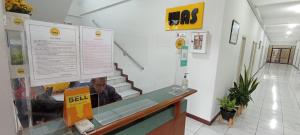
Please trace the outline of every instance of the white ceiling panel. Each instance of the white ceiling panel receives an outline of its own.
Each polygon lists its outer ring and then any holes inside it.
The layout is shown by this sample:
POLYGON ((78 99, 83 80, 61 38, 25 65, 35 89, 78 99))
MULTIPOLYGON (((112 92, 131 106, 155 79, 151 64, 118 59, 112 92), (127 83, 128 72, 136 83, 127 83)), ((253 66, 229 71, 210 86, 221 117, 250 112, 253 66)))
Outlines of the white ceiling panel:
POLYGON ((273 42, 278 42, 278 41, 282 42, 293 43, 300 40, 300 0, 251 0, 252 2, 255 6, 258 13, 265 27, 265 30, 269 37, 272 43, 273 42), (289 30, 290 34, 287 34, 289 30))
POLYGON ((287 17, 292 17, 297 16, 300 14, 298 13, 293 11, 293 8, 297 8, 297 5, 300 9, 300 2, 290 2, 288 3, 276 4, 265 6, 258 7, 258 8, 263 19, 266 18, 270 18, 287 17))
POLYGON ((291 2, 300 1, 300 0, 253 0, 253 2, 254 2, 256 6, 263 6, 275 4, 278 4, 291 2))

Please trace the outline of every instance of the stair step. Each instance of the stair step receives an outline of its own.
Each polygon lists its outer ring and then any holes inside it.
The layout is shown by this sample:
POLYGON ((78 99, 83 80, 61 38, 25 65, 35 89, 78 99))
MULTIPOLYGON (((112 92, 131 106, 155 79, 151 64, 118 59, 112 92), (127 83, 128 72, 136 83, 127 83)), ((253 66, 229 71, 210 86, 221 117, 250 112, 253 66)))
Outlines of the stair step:
POLYGON ((107 80, 107 84, 112 85, 114 85, 120 83, 124 83, 126 80, 126 78, 122 76, 111 76, 113 77, 108 77, 107 80))
POLYGON ((121 76, 121 71, 117 70, 114 70, 114 72, 112 76, 108 76, 108 77, 121 76))
MULTIPOLYGON (((112 78, 118 77, 121 76, 121 71, 115 70, 114 69, 114 73, 110 76, 107 76, 107 79, 112 78)), ((81 83, 86 83, 91 82, 89 81, 93 78, 89 79, 80 80, 81 83)))
POLYGON ((129 90, 124 90, 124 91, 117 93, 121 95, 119 96, 121 96, 123 100, 126 99, 132 98, 140 95, 140 93, 139 92, 132 89, 127 89, 129 90))
POLYGON ((121 92, 125 91, 126 90, 131 89, 131 84, 126 82, 122 83, 120 83, 112 85, 112 87, 114 87, 118 93, 121 92))

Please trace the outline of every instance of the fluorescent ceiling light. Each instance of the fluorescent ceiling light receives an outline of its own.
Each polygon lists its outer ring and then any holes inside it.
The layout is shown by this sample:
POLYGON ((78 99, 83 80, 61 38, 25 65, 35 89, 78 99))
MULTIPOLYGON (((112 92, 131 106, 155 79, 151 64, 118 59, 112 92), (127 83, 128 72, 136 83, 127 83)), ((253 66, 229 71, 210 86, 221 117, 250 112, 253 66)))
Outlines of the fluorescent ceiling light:
POLYGON ((295 29, 293 28, 297 27, 298 24, 288 24, 288 27, 291 29, 295 29))
POLYGON ((292 34, 292 31, 287 31, 286 34, 288 35, 292 34))
POLYGON ((292 6, 287 9, 290 11, 294 11, 292 12, 300 13, 300 5, 294 5, 296 6, 292 6))

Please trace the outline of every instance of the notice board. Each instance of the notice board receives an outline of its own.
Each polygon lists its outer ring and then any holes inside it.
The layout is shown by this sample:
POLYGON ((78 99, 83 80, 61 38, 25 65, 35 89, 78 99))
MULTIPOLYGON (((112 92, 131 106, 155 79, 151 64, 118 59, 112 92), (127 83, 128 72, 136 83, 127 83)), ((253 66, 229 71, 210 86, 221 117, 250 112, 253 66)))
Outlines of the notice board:
POLYGON ((113 60, 113 30, 107 29, 103 29, 91 27, 81 26, 80 29, 80 43, 81 65, 81 80, 99 77, 108 76, 112 74, 114 69, 113 60))
POLYGON ((80 64, 79 27, 75 26, 59 24, 29 20, 25 22, 27 42, 28 54, 29 68, 30 80, 31 86, 38 86, 46 84, 51 84, 61 82, 65 82, 76 81, 80 79, 80 64))

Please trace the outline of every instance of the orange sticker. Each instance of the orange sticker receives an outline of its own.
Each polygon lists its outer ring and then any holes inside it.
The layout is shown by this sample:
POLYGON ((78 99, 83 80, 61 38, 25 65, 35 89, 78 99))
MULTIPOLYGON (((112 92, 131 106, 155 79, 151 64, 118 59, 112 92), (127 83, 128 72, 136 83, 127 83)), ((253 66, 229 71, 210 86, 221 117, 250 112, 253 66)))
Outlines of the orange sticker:
POLYGON ((95 37, 100 37, 101 35, 101 31, 96 31, 95 35, 97 36, 95 37))
POLYGON ((68 127, 72 126, 77 122, 84 119, 91 119, 93 118, 92 105, 91 106, 90 92, 88 87, 80 87, 82 88, 77 88, 69 90, 65 90, 64 95, 64 118, 65 122, 68 127))
POLYGON ((176 47, 177 49, 181 49, 185 44, 185 40, 182 38, 178 38, 176 41, 176 47))
POLYGON ((54 27, 55 28, 51 28, 50 30, 50 34, 53 36, 59 36, 60 34, 60 30, 59 29, 54 27))
POLYGON ((14 23, 17 25, 19 25, 23 24, 24 21, 20 18, 16 17, 15 19, 14 17, 14 23))

